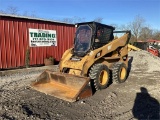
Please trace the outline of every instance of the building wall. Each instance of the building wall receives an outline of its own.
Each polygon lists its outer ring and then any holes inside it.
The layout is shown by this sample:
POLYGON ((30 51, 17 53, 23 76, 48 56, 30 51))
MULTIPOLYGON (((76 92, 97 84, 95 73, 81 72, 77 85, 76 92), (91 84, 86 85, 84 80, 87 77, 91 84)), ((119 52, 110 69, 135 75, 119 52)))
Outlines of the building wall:
POLYGON ((38 20, 14 17, 4 16, 0 16, 0 69, 11 68, 13 68, 21 66, 25 66, 25 56, 27 47, 29 47, 29 28, 39 29, 56 30, 57 34, 57 46, 41 47, 30 47, 30 65, 33 65, 44 64, 44 58, 51 56, 52 56, 58 61, 61 59, 62 55, 66 49, 72 47, 74 39, 75 28, 74 25, 70 24, 61 23, 38 20))

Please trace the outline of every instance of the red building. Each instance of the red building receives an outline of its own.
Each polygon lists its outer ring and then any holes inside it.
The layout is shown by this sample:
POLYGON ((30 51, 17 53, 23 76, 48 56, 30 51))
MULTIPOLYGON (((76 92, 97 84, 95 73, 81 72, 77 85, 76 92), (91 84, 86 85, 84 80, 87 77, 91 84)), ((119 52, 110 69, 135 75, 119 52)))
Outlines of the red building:
POLYGON ((61 59, 62 55, 66 49, 72 47, 74 39, 75 27, 73 24, 71 24, 55 21, 47 20, 36 18, 25 17, 19 16, 0 14, 0 69, 11 68, 19 67, 21 66, 25 66, 25 61, 26 51, 28 47, 30 51, 30 65, 35 65, 44 64, 44 59, 51 56, 55 58, 57 62, 61 59))

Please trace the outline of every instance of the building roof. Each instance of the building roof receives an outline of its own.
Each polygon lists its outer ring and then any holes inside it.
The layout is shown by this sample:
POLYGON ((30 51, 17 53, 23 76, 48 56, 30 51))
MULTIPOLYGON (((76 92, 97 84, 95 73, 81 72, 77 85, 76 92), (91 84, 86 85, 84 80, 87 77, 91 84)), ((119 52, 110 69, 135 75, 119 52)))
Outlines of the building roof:
POLYGON ((147 42, 160 42, 160 40, 148 39, 147 42))
POLYGON ((40 18, 36 17, 38 18, 34 17, 36 18, 32 17, 24 16, 16 15, 8 14, 4 14, 0 13, 0 17, 4 17, 3 16, 5 17, 18 18, 22 19, 35 20, 47 22, 59 23, 64 24, 71 25, 75 25, 73 24, 64 22, 52 20, 40 18))

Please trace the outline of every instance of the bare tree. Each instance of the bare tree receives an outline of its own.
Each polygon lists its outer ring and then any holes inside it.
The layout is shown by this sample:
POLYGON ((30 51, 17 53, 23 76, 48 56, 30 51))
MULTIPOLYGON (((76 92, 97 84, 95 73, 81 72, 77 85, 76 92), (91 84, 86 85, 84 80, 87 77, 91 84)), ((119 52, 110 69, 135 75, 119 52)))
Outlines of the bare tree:
POLYGON ((0 13, 5 14, 7 14, 18 15, 18 11, 19 11, 17 7, 13 6, 8 6, 6 10, 2 10, 1 8, 0 13))
POLYGON ((136 16, 134 20, 128 24, 128 28, 130 29, 135 40, 136 41, 137 41, 140 35, 140 33, 142 29, 144 26, 145 21, 142 17, 138 16, 136 16))
POLYGON ((0 13, 5 14, 7 13, 3 10, 0 10, 0 13))
POLYGON ((119 28, 117 29, 122 30, 130 30, 130 27, 129 29, 128 24, 123 24, 117 27, 119 28))
POLYGON ((159 40, 160 40, 160 30, 154 30, 153 32, 152 39, 159 40))
POLYGON ((129 23, 124 25, 124 24, 119 27, 120 30, 131 30, 131 35, 132 33, 131 38, 129 42, 129 44, 130 42, 131 44, 135 42, 139 39, 140 35, 142 38, 141 33, 142 33, 144 33, 144 29, 143 30, 143 32, 142 32, 142 28, 144 28, 145 28, 145 22, 144 18, 140 17, 141 16, 136 16, 133 21, 132 21, 129 23))
POLYGON ((145 40, 152 38, 152 34, 153 30, 152 30, 148 27, 143 27, 140 32, 139 39, 143 41, 147 41, 145 40))
POLYGON ((75 16, 71 18, 68 17, 64 18, 63 18, 58 21, 60 21, 73 24, 81 22, 84 22, 85 20, 85 18, 77 17, 79 16, 75 16))
POLYGON ((112 26, 117 30, 119 28, 117 24, 110 24, 110 26, 112 26))
POLYGON ((60 20, 58 21, 60 21, 68 23, 74 23, 72 18, 64 18, 60 20))
POLYGON ((83 18, 76 16, 74 16, 73 19, 73 23, 84 22, 85 22, 85 18, 81 17, 83 18))
MULTIPOLYGON (((19 13, 19 9, 17 7, 13 6, 8 6, 6 10, 0 10, 0 13, 5 14, 18 15, 20 15, 30 17, 34 17, 32 18, 37 17, 37 14, 36 16, 35 11, 30 12, 26 11, 25 12, 21 14, 19 13)), ((21 12, 23 12, 22 10, 21 12)))
POLYGON ((13 6, 9 6, 6 11, 6 13, 8 13, 14 15, 18 15, 18 11, 19 11, 17 7, 13 6))
POLYGON ((25 12, 21 15, 25 16, 29 16, 29 15, 28 11, 23 11, 25 12))
MULTIPOLYGON (((85 18, 83 17, 73 16, 75 17, 69 18, 67 17, 59 20, 59 21, 75 24, 73 23, 85 22, 85 18)), ((93 21, 97 22, 102 23, 103 18, 102 17, 98 17, 93 20, 93 21)))
POLYGON ((93 20, 96 22, 102 23, 103 19, 102 17, 98 17, 93 20))
POLYGON ((31 18, 36 18, 37 16, 33 10, 32 14, 31 14, 27 11, 25 11, 22 15, 22 16, 33 17, 31 18))

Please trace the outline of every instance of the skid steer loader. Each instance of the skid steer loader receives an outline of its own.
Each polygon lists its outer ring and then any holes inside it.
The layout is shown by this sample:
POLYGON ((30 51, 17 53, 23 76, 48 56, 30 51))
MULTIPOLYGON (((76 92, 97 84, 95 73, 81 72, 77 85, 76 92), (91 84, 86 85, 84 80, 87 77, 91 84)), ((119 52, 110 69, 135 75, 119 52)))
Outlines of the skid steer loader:
POLYGON ((72 102, 92 95, 92 89, 98 90, 105 89, 108 85, 111 79, 114 82, 121 83, 125 82, 127 76, 128 58, 128 43, 131 35, 130 31, 114 31, 115 29, 114 27, 95 22, 86 22, 82 23, 75 24, 77 28, 74 41, 74 47, 67 50, 64 53, 59 64, 59 71, 55 72, 47 70, 45 71, 31 84, 32 88, 39 91, 56 97, 67 101, 72 102), (116 39, 114 39, 113 33, 124 33, 124 35, 116 39), (112 73, 112 77, 110 77, 111 75, 112 73))

